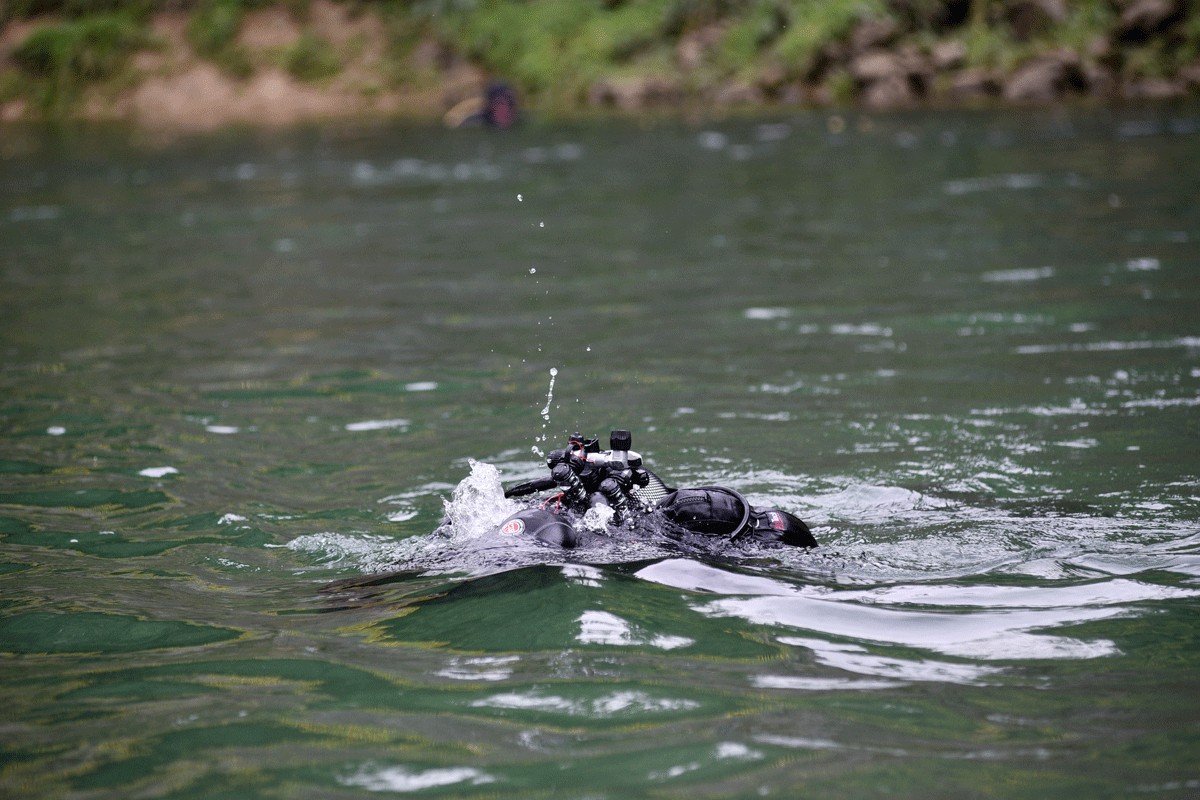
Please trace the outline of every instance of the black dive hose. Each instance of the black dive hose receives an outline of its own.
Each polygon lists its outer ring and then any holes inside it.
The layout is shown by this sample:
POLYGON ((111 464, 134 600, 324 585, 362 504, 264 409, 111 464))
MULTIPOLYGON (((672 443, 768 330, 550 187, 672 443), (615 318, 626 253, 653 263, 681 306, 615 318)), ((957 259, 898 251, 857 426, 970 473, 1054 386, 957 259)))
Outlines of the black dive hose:
POLYGON ((553 478, 541 478, 528 481, 516 485, 504 491, 504 497, 509 498, 527 495, 555 488, 558 485, 553 478))

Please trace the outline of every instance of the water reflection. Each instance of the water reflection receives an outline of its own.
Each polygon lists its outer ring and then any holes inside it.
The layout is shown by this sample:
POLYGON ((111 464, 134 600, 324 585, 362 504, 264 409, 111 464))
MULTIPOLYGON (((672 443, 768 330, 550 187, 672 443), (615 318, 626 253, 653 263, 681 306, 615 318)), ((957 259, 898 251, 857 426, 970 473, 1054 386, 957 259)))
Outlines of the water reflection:
MULTIPOLYGON (((1118 651, 1110 640, 1089 641, 1031 632, 1060 628, 1131 613, 1130 607, 1106 607, 1159 599, 1194 597, 1198 591, 1144 585, 1128 581, 1108 582, 1102 591, 1038 590, 1028 593, 1008 587, 980 588, 939 597, 937 589, 917 586, 873 592, 811 590, 764 578, 734 575, 701 564, 671 560, 639 570, 640 577, 684 589, 728 595, 756 595, 750 598, 726 598, 694 606, 699 613, 717 616, 736 616, 758 624, 803 629, 856 641, 913 647, 953 656, 990 660, 1019 660, 1056 658, 1085 659, 1111 655, 1118 651), (954 613, 907 610, 908 605, 953 606, 954 613)), ((867 673, 895 677, 895 661, 879 659, 880 670, 867 673)), ((855 663, 859 672, 874 659, 855 655, 844 663, 855 663)), ((929 670, 953 674, 954 670, 946 665, 928 664, 929 670)), ((831 652, 847 652, 847 647, 836 647, 821 654, 828 664, 831 652)), ((779 639, 802 646, 809 640, 779 639)), ((848 652, 863 653, 861 646, 850 645, 848 652)))
POLYGON ((459 784, 478 786, 494 783, 496 779, 491 775, 471 767, 435 768, 414 771, 402 766, 382 767, 367 765, 350 775, 339 777, 338 782, 344 786, 362 788, 375 792, 406 793, 459 784))

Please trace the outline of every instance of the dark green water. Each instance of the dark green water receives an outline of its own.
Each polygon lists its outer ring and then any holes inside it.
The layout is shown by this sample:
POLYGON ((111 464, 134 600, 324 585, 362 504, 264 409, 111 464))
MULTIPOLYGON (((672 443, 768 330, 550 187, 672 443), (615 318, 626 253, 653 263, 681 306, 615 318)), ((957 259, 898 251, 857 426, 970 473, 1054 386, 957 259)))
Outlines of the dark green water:
POLYGON ((1198 797, 1200 788, 1200 108, 1145 108, 833 118, 820 114, 704 125, 529 127, 510 135, 387 127, 234 134, 159 143, 108 130, 0 130, 0 795, 25 798, 714 797, 1198 797), (601 435, 628 426, 649 464, 675 484, 722 483, 809 520, 823 546, 814 553, 755 551, 701 559, 646 546, 599 547, 567 555, 540 548, 496 548, 486 529, 505 509, 498 485, 541 474, 537 456, 577 429, 601 435), (448 503, 460 533, 430 538, 448 503))

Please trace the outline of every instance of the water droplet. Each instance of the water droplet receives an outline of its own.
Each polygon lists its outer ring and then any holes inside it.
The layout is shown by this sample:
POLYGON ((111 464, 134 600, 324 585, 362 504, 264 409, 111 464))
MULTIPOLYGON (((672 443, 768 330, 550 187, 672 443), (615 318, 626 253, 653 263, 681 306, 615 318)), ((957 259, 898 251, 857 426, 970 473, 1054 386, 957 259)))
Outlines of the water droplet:
POLYGON ((556 377, 558 372, 557 368, 553 367, 550 370, 550 377, 546 400, 546 404, 542 410, 541 415, 544 421, 543 430, 545 429, 545 424, 549 423, 551 406, 553 401, 553 394, 556 377))

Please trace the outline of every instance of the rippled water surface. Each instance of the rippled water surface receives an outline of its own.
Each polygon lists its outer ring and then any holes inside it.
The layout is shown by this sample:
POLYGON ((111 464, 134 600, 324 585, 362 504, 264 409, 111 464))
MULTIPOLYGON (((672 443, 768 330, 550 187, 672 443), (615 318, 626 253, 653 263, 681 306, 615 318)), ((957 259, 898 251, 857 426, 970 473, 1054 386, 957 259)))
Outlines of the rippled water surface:
POLYGON ((1106 111, 812 115, 715 123, 532 125, 510 134, 373 126, 151 141, 114 129, 0 131, 0 667, 0 793, 17 798, 448 797, 1200 797, 1200 202, 1200 108, 1163 106, 1106 111), (722 484, 807 519, 823 546, 812 552, 733 548, 706 554, 618 537, 570 554, 497 540, 490 527, 508 512, 500 487, 543 474, 538 457, 576 430, 603 436, 625 426, 650 465, 674 485, 722 484), (432 534, 447 514, 454 534, 432 534))

